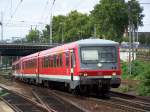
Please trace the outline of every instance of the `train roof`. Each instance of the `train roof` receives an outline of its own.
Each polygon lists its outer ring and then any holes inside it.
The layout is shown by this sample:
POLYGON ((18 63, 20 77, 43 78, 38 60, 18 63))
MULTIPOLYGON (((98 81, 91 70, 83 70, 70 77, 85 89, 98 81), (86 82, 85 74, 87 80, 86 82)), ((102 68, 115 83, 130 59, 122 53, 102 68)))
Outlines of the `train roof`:
POLYGON ((16 63, 21 60, 26 60, 27 58, 27 60, 34 57, 34 58, 38 57, 39 54, 39 56, 48 55, 50 53, 57 52, 61 51, 68 50, 75 47, 75 46, 82 45, 91 45, 95 44, 106 45, 116 45, 120 44, 116 42, 111 40, 99 39, 82 39, 84 40, 80 40, 70 43, 59 46, 49 49, 39 52, 33 54, 23 57, 13 63, 16 63))
POLYGON ((82 39, 84 40, 80 40, 70 43, 59 46, 46 50, 40 52, 40 55, 46 55, 51 52, 54 52, 66 50, 73 48, 76 46, 81 45, 91 45, 95 44, 106 45, 117 45, 118 43, 114 41, 102 39, 82 39))
POLYGON ((106 45, 119 45, 119 43, 111 40, 99 39, 82 39, 84 40, 80 40, 70 43, 59 46, 49 49, 39 52, 26 56, 21 58, 13 63, 13 64, 17 63, 21 60, 25 60, 28 59, 26 60, 30 59, 35 58, 39 56, 48 55, 50 53, 59 52, 63 51, 68 50, 75 47, 79 45, 91 45, 95 44, 106 45))
POLYGON ((31 59, 29 58, 34 58, 38 57, 39 52, 36 53, 22 57, 23 58, 19 58, 22 60, 31 59))
POLYGON ((11 64, 13 65, 17 65, 15 64, 19 63, 20 59, 16 60, 11 64))
POLYGON ((111 40, 99 39, 85 39, 77 41, 74 43, 81 44, 89 44, 87 45, 92 44, 108 44, 106 45, 111 44, 119 44, 116 42, 111 40))

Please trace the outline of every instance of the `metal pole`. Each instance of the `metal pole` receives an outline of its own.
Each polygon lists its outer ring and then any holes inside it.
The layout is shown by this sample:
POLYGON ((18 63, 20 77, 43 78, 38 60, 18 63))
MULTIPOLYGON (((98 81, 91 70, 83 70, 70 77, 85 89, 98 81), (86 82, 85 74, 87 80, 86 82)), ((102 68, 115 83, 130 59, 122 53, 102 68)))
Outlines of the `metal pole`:
POLYGON ((0 23, 1 27, 1 41, 3 41, 3 12, 1 12, 1 25, 0 23))
POLYGON ((131 74, 131 68, 132 70, 131 61, 131 41, 132 43, 131 38, 132 37, 131 30, 131 13, 130 12, 131 8, 129 3, 128 9, 129 7, 128 11, 129 9, 129 69, 128 67, 130 76, 131 74))
POLYGON ((62 45, 64 41, 64 35, 63 37, 64 33, 63 22, 62 25, 62 45))
POLYGON ((129 19, 129 73, 131 76, 131 21, 129 19))
POLYGON ((11 7, 10 5, 11 12, 10 13, 12 19, 12 0, 11 1, 11 7))
POLYGON ((51 8, 50 21, 49 29, 50 31, 50 44, 54 43, 53 42, 52 34, 52 30, 53 18, 53 14, 52 16, 53 11, 53 7, 55 3, 56 0, 53 0, 53 2, 51 8))
POLYGON ((2 68, 3 62, 3 58, 1 54, 0 59, 0 64, 2 68))
MULTIPOLYGON (((50 25, 49 25, 50 29, 49 29, 50 30, 50 44, 52 44, 52 12, 51 12, 51 16, 50 16, 50 25)), ((52 11, 52 10, 51 10, 52 11)))
POLYGON ((135 27, 133 23, 132 28, 132 35, 133 33, 132 38, 133 36, 132 40, 133 38, 132 43, 132 60, 134 60, 134 49, 135 37, 135 27))
POLYGON ((138 35, 139 37, 138 30, 138 21, 137 23, 137 35, 136 35, 137 37, 136 41, 139 42, 138 35))
POLYGON ((96 24, 94 24, 94 38, 96 38, 97 33, 96 28, 96 24))

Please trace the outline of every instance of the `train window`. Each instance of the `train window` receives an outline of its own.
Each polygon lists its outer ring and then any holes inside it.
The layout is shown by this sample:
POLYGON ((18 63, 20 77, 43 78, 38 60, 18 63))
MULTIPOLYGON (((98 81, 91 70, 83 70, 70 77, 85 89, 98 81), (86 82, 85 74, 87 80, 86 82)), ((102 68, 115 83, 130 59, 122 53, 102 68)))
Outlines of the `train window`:
POLYGON ((52 68, 54 64, 53 63, 53 56, 51 56, 50 59, 51 66, 52 68))
POLYGON ((56 59, 56 66, 59 67, 60 66, 59 61, 59 54, 56 59))
POLYGON ((50 65, 50 57, 48 56, 49 57, 44 57, 44 68, 48 68, 50 65))
POLYGON ((16 64, 16 70, 19 70, 19 64, 16 64))
POLYGON ((100 61, 103 62, 115 62, 116 60, 116 52, 115 47, 103 47, 103 49, 101 49, 100 56, 100 61))
POLYGON ((51 67, 51 56, 49 56, 49 67, 51 67))
POLYGON ((75 51, 74 53, 74 50, 71 54, 72 66, 73 67, 75 67, 76 63, 75 51))
POLYGON ((69 52, 66 52, 66 67, 69 67, 69 52))
POLYGON ((94 47, 85 47, 81 48, 81 59, 83 63, 90 63, 105 62, 115 62, 117 58, 116 57, 116 51, 115 47, 111 46, 102 46, 96 47, 92 46, 94 47))
POLYGON ((57 56, 55 54, 54 56, 54 67, 56 67, 56 60, 57 56))
POLYGON ((62 54, 59 55, 60 59, 60 67, 62 67, 62 54))
POLYGON ((23 62, 23 68, 28 68, 28 69, 32 68, 36 68, 36 59, 31 59, 33 60, 30 60, 23 62))
POLYGON ((46 57, 46 67, 49 67, 49 57, 46 57))
POLYGON ((43 68, 45 68, 45 57, 43 57, 43 68))
POLYGON ((13 64, 12 69, 13 71, 15 69, 13 64))
POLYGON ((83 62, 88 61, 95 62, 96 61, 97 62, 99 58, 98 55, 98 50, 92 50, 94 49, 87 50, 89 49, 83 49, 81 53, 82 60, 83 62))
POLYGON ((101 61, 107 62, 106 61, 108 62, 113 61, 114 61, 113 58, 114 60, 114 55, 111 53, 107 52, 103 52, 102 54, 101 52, 101 61))
POLYGON ((42 66, 43 69, 44 67, 44 58, 41 58, 42 66))
POLYGON ((22 62, 22 69, 24 69, 24 62, 22 62))

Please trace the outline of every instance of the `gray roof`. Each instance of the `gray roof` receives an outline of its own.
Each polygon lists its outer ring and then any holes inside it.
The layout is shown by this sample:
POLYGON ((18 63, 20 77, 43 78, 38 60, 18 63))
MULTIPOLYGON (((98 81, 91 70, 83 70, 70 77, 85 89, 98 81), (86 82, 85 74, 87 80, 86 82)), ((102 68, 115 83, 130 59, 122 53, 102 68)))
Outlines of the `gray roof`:
POLYGON ((111 44, 117 44, 119 43, 111 40, 99 39, 86 39, 82 40, 76 41, 77 44, 108 44, 106 45, 111 44))

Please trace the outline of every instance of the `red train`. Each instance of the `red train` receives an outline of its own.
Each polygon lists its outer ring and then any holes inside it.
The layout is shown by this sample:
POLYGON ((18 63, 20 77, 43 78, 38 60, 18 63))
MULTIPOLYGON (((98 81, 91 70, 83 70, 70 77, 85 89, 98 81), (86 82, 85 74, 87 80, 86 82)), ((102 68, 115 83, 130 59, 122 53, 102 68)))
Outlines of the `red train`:
POLYGON ((120 63, 119 48, 119 44, 116 42, 108 40, 98 39, 84 39, 86 40, 81 40, 60 46, 39 52, 23 57, 16 61, 12 64, 13 72, 13 76, 27 82, 31 83, 42 84, 52 86, 55 84, 63 84, 65 88, 69 88, 69 90, 74 90, 81 93, 88 92, 88 93, 92 90, 98 93, 100 93, 99 92, 103 94, 108 93, 110 88, 113 87, 117 88, 120 85, 121 81, 120 75, 121 75, 120 63))

